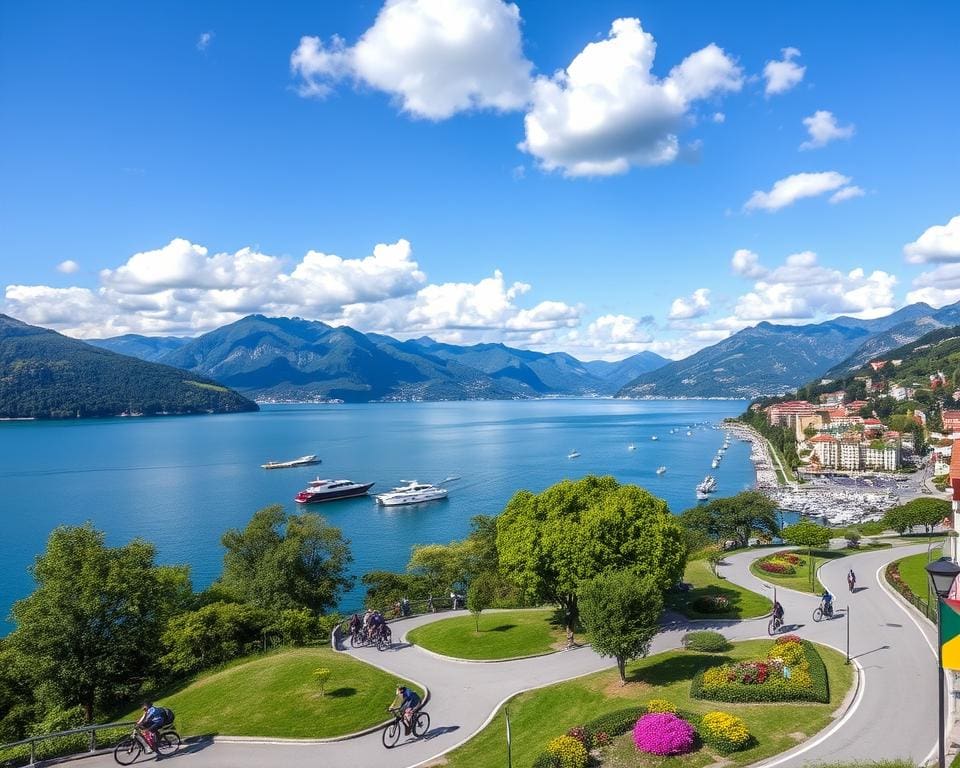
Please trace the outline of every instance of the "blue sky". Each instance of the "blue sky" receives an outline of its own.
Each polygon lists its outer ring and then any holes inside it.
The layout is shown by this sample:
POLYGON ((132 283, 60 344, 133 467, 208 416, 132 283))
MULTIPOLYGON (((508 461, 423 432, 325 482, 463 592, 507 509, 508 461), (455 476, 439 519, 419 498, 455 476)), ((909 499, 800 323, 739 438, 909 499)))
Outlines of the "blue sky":
POLYGON ((808 323, 843 313, 874 316, 919 299, 940 305, 960 300, 960 197, 959 191, 960 53, 954 43, 960 12, 952 3, 903 4, 801 4, 681 2, 503 3, 498 0, 397 0, 392 3, 3 3, 0 10, 0 235, 5 313, 85 338, 127 333, 195 335, 254 311, 302 316, 405 337, 425 334, 456 342, 502 340, 515 345, 613 359, 647 348, 677 358, 760 320, 808 323))

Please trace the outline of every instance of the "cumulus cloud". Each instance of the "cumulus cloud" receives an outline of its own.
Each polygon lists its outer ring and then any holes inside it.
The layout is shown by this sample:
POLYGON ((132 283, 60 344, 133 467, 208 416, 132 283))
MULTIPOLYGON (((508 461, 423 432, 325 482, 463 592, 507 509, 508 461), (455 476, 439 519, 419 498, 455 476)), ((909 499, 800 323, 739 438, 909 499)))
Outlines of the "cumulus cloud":
POLYGON ((59 263, 56 268, 60 272, 66 274, 72 274, 77 272, 80 267, 76 261, 68 259, 59 263))
POLYGON ((213 40, 214 35, 214 31, 208 31, 201 33, 196 44, 196 48, 201 51, 205 51, 213 40))
POLYGON ((817 110, 814 114, 803 119, 803 123, 808 132, 810 139, 802 143, 799 148, 803 151, 822 147, 834 140, 851 138, 854 134, 856 127, 852 124, 842 126, 838 124, 832 112, 824 110, 817 110))
POLYGON ((726 117, 724 113, 718 111, 713 114, 712 117, 713 122, 721 124, 725 122, 726 117))
POLYGON ((800 199, 819 196, 828 192, 839 191, 830 200, 834 203, 864 194, 860 188, 849 186, 852 179, 835 171, 806 173, 795 174, 776 181, 770 191, 754 191, 743 207, 748 211, 760 209, 772 212, 791 205, 800 199))
POLYGON ((894 290, 897 281, 896 277, 884 271, 876 270, 868 274, 861 267, 845 272, 818 264, 817 255, 809 250, 787 256, 783 265, 760 272, 757 259, 741 256, 740 263, 753 269, 753 274, 759 276, 750 291, 739 297, 734 308, 734 318, 747 324, 763 320, 787 322, 804 321, 843 313, 864 317, 878 317, 893 311, 895 305, 894 290))
POLYGON ((564 70, 534 79, 531 106, 525 117, 525 140, 519 148, 535 156, 544 170, 560 169, 569 176, 609 175, 626 172, 632 165, 659 165, 673 162, 680 153, 678 134, 696 101, 742 88, 742 69, 720 48, 713 43, 687 57, 662 80, 651 73, 657 44, 636 18, 615 19, 607 39, 588 44, 564 70))
POLYGON ((859 186, 852 185, 840 189, 829 198, 829 203, 836 204, 851 199, 864 196, 867 193, 859 186))
POLYGON ((708 312, 711 306, 709 298, 710 290, 706 288, 699 288, 692 293, 690 297, 681 297, 677 298, 672 302, 668 317, 670 320, 683 319, 688 319, 702 316, 708 312))
POLYGON ((352 47, 337 35, 325 43, 318 37, 304 36, 290 58, 291 73, 298 79, 298 92, 305 97, 325 97, 339 80, 346 78, 394 96, 404 111, 418 118, 440 120, 466 110, 488 108, 504 111, 522 108, 528 100, 532 65, 523 55, 518 6, 498 0, 389 0, 381 9, 374 23, 352 47))
POLYGON ((782 48, 782 59, 768 61, 764 67, 763 74, 765 81, 765 93, 768 97, 790 90, 802 81, 807 67, 799 65, 795 60, 802 54, 799 50, 793 47, 782 48))
POLYGON ((735 273, 744 277, 752 279, 762 277, 767 274, 767 270, 759 264, 759 255, 747 249, 738 249, 734 254, 731 260, 731 267, 735 273))
POLYGON ((907 262, 915 264, 945 262, 951 262, 960 260, 960 214, 949 220, 946 225, 934 225, 925 230, 918 239, 905 245, 903 249, 907 262))

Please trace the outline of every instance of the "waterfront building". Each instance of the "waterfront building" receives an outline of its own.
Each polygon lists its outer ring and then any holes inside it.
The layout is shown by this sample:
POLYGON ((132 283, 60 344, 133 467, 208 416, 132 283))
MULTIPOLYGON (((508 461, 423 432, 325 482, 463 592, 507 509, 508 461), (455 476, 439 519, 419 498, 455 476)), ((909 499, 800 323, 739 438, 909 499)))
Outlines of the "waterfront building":
POLYGON ((944 428, 944 432, 949 435, 956 433, 960 433, 960 410, 944 410, 942 413, 942 417, 944 428))
POLYGON ((813 415, 815 410, 814 405, 805 401, 788 401, 781 403, 776 403, 767 407, 766 411, 768 422, 771 426, 778 426, 796 429, 796 425, 798 417, 808 417, 813 415))

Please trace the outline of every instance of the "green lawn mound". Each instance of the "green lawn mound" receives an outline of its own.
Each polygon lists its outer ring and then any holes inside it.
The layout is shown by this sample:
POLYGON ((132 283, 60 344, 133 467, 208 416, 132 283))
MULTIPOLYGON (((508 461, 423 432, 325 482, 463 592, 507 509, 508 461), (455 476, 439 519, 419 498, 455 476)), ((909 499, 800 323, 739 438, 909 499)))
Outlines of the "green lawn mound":
POLYGON ((183 689, 158 699, 158 704, 172 708, 176 714, 176 729, 184 735, 208 734, 288 738, 327 738, 355 732, 384 721, 386 717, 384 710, 393 700, 397 678, 344 654, 335 653, 330 648, 297 648, 256 658, 198 678, 183 689), (331 670, 323 696, 313 673, 318 667, 331 670))
POLYGON ((857 551, 848 549, 836 550, 827 550, 813 549, 812 554, 805 549, 790 550, 771 554, 753 561, 750 567, 751 572, 759 578, 775 585, 790 588, 798 591, 817 594, 822 593, 823 588, 818 579, 811 580, 810 569, 812 565, 815 572, 826 561, 842 558, 857 551), (780 572, 764 569, 764 564, 771 564, 770 567, 783 568, 780 572))
POLYGON ((667 607, 693 619, 747 619, 762 616, 770 612, 772 604, 770 599, 739 586, 722 577, 724 565, 718 567, 719 577, 713 574, 706 560, 691 560, 685 570, 684 581, 692 585, 692 589, 685 592, 672 592, 667 597, 667 607))
POLYGON ((411 642, 433 652, 455 658, 475 660, 493 660, 535 655, 563 648, 566 642, 563 628, 556 618, 556 610, 542 610, 493 611, 481 613, 479 620, 479 632, 473 616, 462 616, 444 619, 417 628, 408 632, 407 639, 411 642))
POLYGON ((899 560, 897 564, 901 580, 906 584, 915 595, 923 599, 927 599, 929 588, 929 577, 925 568, 927 564, 940 558, 942 549, 938 546, 934 546, 928 556, 926 552, 919 553, 899 560))
MULTIPOLYGON (((817 646, 829 679, 829 703, 722 703, 693 699, 690 694, 692 679, 699 673, 716 665, 763 658, 772 644, 768 639, 736 643, 722 655, 673 650, 627 665, 628 685, 622 686, 614 669, 515 696, 507 705, 511 725, 513 765, 532 766, 551 741, 574 728, 632 707, 645 707, 651 700, 662 699, 693 718, 719 710, 743 719, 753 738, 746 750, 724 754, 709 746, 700 746, 688 755, 666 758, 641 753, 634 747, 631 731, 614 737, 600 753, 599 765, 614 768, 698 768, 711 765, 744 766, 783 752, 810 738, 834 721, 833 715, 853 684, 853 667, 845 665, 843 655, 822 646, 817 646)), ((500 715, 468 743, 446 755, 448 768, 498 768, 503 764, 504 718, 500 715)))

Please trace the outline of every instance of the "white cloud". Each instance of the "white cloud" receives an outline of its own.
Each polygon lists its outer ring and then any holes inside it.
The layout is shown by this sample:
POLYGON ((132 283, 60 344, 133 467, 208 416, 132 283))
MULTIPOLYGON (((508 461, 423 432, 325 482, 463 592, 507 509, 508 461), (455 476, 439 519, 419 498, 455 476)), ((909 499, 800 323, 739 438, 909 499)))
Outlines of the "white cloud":
POLYGON ((702 316, 708 312, 711 306, 709 298, 710 290, 706 288, 700 288, 695 290, 691 296, 676 298, 672 303, 668 316, 670 320, 683 319, 688 319, 702 316))
POLYGON ((802 54, 798 49, 792 47, 782 48, 782 59, 768 61, 764 68, 763 75, 766 81, 765 90, 766 97, 788 91, 801 82, 804 76, 806 68, 793 61, 802 54))
POLYGON ((946 225, 934 225, 925 230, 916 241, 906 244, 903 249, 907 262, 915 264, 960 261, 960 214, 949 220, 946 225))
POLYGON ((80 267, 76 261, 68 259, 59 263, 56 268, 60 272, 66 274, 72 274, 77 272, 80 267))
POLYGON ((632 165, 659 165, 674 162, 680 151, 678 136, 694 101, 742 88, 743 76, 739 65, 714 43, 689 55, 662 80, 652 73, 657 43, 636 18, 615 19, 607 39, 588 44, 566 68, 549 77, 541 75, 534 80, 532 104, 525 117, 525 140, 519 147, 535 156, 545 170, 561 169, 569 176, 607 175, 626 172, 632 165))
MULTIPOLYGON (((734 308, 734 318, 747 324, 763 320, 785 322, 807 321, 843 313, 864 317, 875 317, 890 313, 895 308, 894 289, 897 281, 896 277, 884 271, 876 270, 868 274, 861 267, 845 272, 818 264, 816 253, 806 251, 789 255, 782 266, 761 272, 755 271, 760 277, 749 292, 739 297, 734 308)), ((742 257, 741 264, 760 269, 756 259, 742 257)))
POLYGON ((731 260, 731 267, 735 273, 744 277, 752 279, 762 277, 767 274, 767 270, 759 264, 759 255, 747 249, 738 249, 734 254, 731 260))
POLYGON ((855 126, 851 124, 844 126, 840 126, 832 112, 824 110, 817 110, 814 114, 803 119, 803 123, 806 127, 810 137, 808 141, 803 142, 800 146, 801 151, 823 147, 832 140, 845 139, 852 137, 855 132, 855 126))
MULTIPOLYGON (((773 212, 791 205, 799 199, 818 196, 833 191, 847 188, 852 179, 834 171, 811 173, 798 173, 776 181, 769 192, 755 190, 743 208, 748 211, 759 209, 773 212)), ((857 192, 853 192, 844 197, 835 195, 836 199, 830 201, 835 202, 857 196, 857 192)))
POLYGON ((716 123, 721 124, 725 122, 726 117, 724 113, 718 111, 713 114, 712 117, 713 122, 716 123))
POLYGON ((864 196, 865 192, 860 186, 851 185, 840 189, 829 198, 829 203, 836 204, 851 199, 864 196))
POLYGON ((196 48, 201 51, 206 50, 214 38, 214 31, 208 31, 202 33, 199 37, 196 44, 196 48))
POLYGON ((291 72, 299 79, 298 92, 304 96, 325 97, 337 81, 350 76, 358 83, 394 95, 403 110, 416 117, 439 120, 466 110, 488 108, 502 111, 519 109, 528 101, 532 65, 523 55, 518 6, 498 0, 387 0, 373 24, 352 47, 335 35, 327 45, 317 37, 304 36, 290 58, 291 72))

